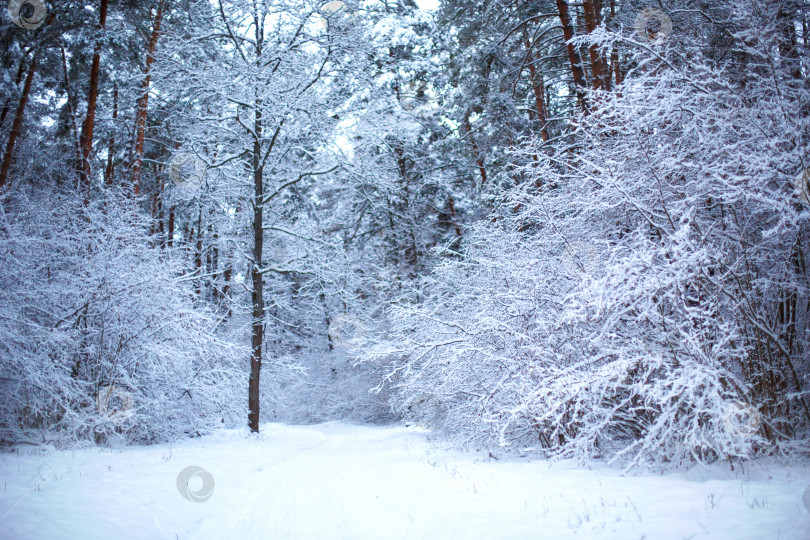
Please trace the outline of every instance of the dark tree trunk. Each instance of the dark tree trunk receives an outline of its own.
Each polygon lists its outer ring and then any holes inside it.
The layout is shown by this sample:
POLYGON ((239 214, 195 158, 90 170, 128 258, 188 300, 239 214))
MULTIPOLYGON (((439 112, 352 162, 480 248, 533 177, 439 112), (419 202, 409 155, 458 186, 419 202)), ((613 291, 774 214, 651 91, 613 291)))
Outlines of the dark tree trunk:
MULTIPOLYGON (((596 45, 589 46, 593 79, 593 89, 610 90, 610 75, 606 65, 605 59, 599 51, 596 45)), ((586 31, 590 34, 597 28, 600 18, 596 1, 594 0, 583 0, 583 6, 585 19, 586 31)))
POLYGON ((157 232, 158 208, 158 194, 154 194, 151 196, 152 200, 151 217, 152 217, 150 225, 150 236, 152 237, 151 242, 154 246, 155 236, 157 232))
POLYGON ((230 318, 231 312, 231 307, 229 301, 232 275, 233 271, 233 254, 229 253, 225 262, 225 266, 223 271, 222 278, 223 284, 221 290, 222 303, 224 301, 226 308, 226 316, 230 318))
POLYGON ((212 244, 209 252, 211 271, 210 269, 211 281, 211 300, 215 303, 220 300, 219 269, 219 262, 218 231, 212 224, 211 228, 212 244))
POLYGON ((571 21, 568 4, 565 0, 557 0, 558 11, 563 31, 575 86, 578 104, 583 111, 587 112, 588 109, 585 97, 585 91, 587 87, 581 56, 578 49, 573 45, 572 40, 575 36, 574 28, 571 21))
POLYGON ((32 59, 28 74, 26 78, 8 141, 0 170, 0 190, 4 187, 7 182, 9 172, 13 158, 15 143, 21 132, 23 121, 25 108, 28 101, 33 79, 38 63, 38 50, 32 59))
MULTIPOLYGON (((110 135, 108 146, 108 150, 107 165, 105 171, 105 185, 109 186, 113 185, 114 169, 115 133, 115 127, 114 125, 110 135)), ((113 101, 113 121, 117 120, 118 116, 118 89, 117 82, 114 86, 113 101)))
MULTIPOLYGON (((264 311, 263 276, 261 272, 263 265, 263 217, 264 195, 262 153, 263 121, 261 100, 256 98, 254 118, 254 139, 252 155, 252 168, 254 184, 253 249, 253 258, 251 270, 252 288, 252 350, 249 383, 248 424, 251 432, 259 432, 260 412, 260 375, 263 356, 262 352, 264 337, 264 311)), ((256 14, 254 21, 257 63, 261 62, 264 26, 256 14)))
POLYGON ((261 156, 261 147, 260 140, 262 129, 262 115, 257 105, 254 128, 257 139, 254 144, 253 161, 254 191, 254 207, 253 230, 254 235, 253 258, 251 271, 252 283, 252 350, 249 386, 249 412, 248 423, 252 432, 259 432, 260 404, 259 396, 260 392, 259 382, 262 362, 262 349, 264 337, 264 321, 263 276, 261 272, 263 257, 263 173, 260 162, 261 156))
POLYGON ((144 148, 144 142, 147 118, 149 90, 151 82, 151 67, 153 63, 163 15, 163 2, 161 2, 157 9, 152 33, 147 46, 147 54, 144 75, 141 85, 141 93, 138 100, 136 112, 136 118, 135 141, 132 168, 133 195, 139 195, 142 172, 142 167, 144 148))
POLYGON ((534 61, 540 57, 533 52, 533 47, 526 27, 524 24, 523 32, 524 44, 526 49, 530 76, 530 80, 533 90, 538 118, 541 128, 541 134, 544 142, 549 141, 549 136, 547 128, 547 117, 544 98, 544 83, 542 75, 537 73, 534 61))
POLYGON ((198 216, 196 244, 194 246, 194 262, 196 279, 195 277, 195 290, 198 297, 202 294, 202 249, 203 245, 202 220, 202 206, 198 216))
POLYGON ((168 226, 168 233, 167 244, 169 248, 173 248, 173 240, 175 228, 175 206, 171 206, 169 211, 168 226))
POLYGON ((487 181, 487 174, 483 158, 480 154, 480 149, 472 132, 472 127, 469 118, 465 118, 465 128, 473 150, 474 155, 481 179, 481 185, 484 186, 487 181))
POLYGON ((157 230, 158 236, 160 240, 160 245, 161 249, 165 249, 166 247, 165 222, 164 217, 164 208, 163 201, 159 194, 156 195, 157 201, 157 230))
MULTIPOLYGON (((99 88, 100 67, 101 37, 99 37, 94 48, 88 94, 88 107, 80 139, 81 156, 80 171, 82 186, 86 189, 90 187, 91 181, 90 155, 93 147, 93 136, 99 88)), ((108 5, 108 0, 101 0, 99 23, 101 31, 105 30, 108 5)))

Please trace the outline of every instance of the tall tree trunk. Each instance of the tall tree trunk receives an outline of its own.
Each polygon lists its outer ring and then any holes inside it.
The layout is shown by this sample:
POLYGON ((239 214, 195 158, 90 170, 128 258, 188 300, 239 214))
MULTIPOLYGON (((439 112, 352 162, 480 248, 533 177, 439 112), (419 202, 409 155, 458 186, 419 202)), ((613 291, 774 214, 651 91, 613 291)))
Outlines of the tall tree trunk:
POLYGON ((194 262, 196 278, 195 279, 195 292, 199 298, 202 294, 203 271, 202 264, 203 238, 202 215, 202 206, 198 217, 196 241, 194 247, 194 262))
POLYGON ((158 194, 156 193, 151 195, 152 203, 151 213, 150 234, 151 238, 150 242, 154 247, 155 243, 155 239, 157 232, 158 206, 158 194))
MULTIPOLYGON (((106 164, 104 181, 105 185, 110 186, 113 184, 114 170, 115 137, 115 125, 112 126, 108 146, 107 166, 106 164)), ((113 125, 118 117, 118 90, 117 83, 114 83, 113 104, 113 125)))
POLYGON ((134 153, 132 167, 132 182, 134 195, 139 195, 142 172, 142 167, 147 116, 149 91, 151 83, 151 67, 153 63, 163 15, 163 1, 158 6, 152 32, 147 47, 147 54, 144 75, 141 85, 141 93, 137 103, 134 153))
POLYGON ((588 108, 585 96, 585 91, 587 87, 581 56, 578 49, 572 42, 575 35, 574 28, 571 21, 568 4, 565 0, 556 0, 559 16, 563 30, 565 40, 570 64, 575 85, 578 104, 583 111, 587 112, 588 108))
POLYGON ((261 270, 263 259, 263 171, 261 165, 261 149, 262 115, 258 101, 255 116, 254 130, 256 135, 252 159, 252 164, 254 180, 254 206, 253 229, 254 236, 253 257, 251 272, 252 282, 252 350, 249 386, 249 410, 248 423, 252 432, 259 432, 260 402, 260 389, 259 385, 262 360, 262 349, 264 337, 264 314, 263 277, 261 270))
MULTIPOLYGON (((593 79, 592 83, 594 89, 599 89, 610 90, 610 77, 605 60, 596 45, 589 46, 593 79)), ((596 0, 583 0, 583 7, 585 20, 586 30, 588 34, 594 32, 599 24, 600 16, 598 9, 596 0)))
MULTIPOLYGON (((264 336, 264 314, 263 275, 261 271, 263 264, 263 213, 264 197, 262 151, 263 123, 261 99, 256 99, 255 103, 252 163, 252 168, 254 183, 254 200, 253 233, 254 239, 252 268, 251 266, 252 289, 252 344, 251 365, 249 381, 249 400, 248 424, 251 432, 259 432, 260 410, 260 377, 264 336)), ((257 12, 254 16, 256 52, 256 64, 261 62, 263 39, 263 20, 257 12)))
POLYGON ((157 195, 156 196, 158 201, 157 212, 157 232, 159 239, 159 244, 161 249, 165 249, 167 244, 164 215, 164 207, 163 200, 160 194, 164 192, 159 185, 157 195))
POLYGON ((231 308, 229 300, 230 298, 231 282, 233 270, 233 253, 227 253, 227 259, 225 263, 225 267, 223 273, 223 283, 221 293, 222 301, 226 303, 226 316, 230 318, 231 312, 231 308))
POLYGON ((542 75, 537 73, 534 63, 535 58, 539 60, 539 55, 533 52, 533 48, 526 25, 524 25, 523 32, 524 43, 526 50, 531 83, 533 90, 538 117, 541 128, 541 134, 544 142, 549 141, 549 136, 547 128, 547 117, 544 96, 544 83, 542 75))
POLYGON ((472 132, 472 127, 468 117, 465 117, 465 128, 471 144, 476 162, 481 178, 481 185, 484 186, 487 181, 487 174, 484 161, 480 153, 480 149, 472 132))
POLYGON ((168 227, 168 233, 167 244, 169 248, 173 248, 173 240, 175 229, 175 217, 176 207, 172 205, 169 210, 168 227))
POLYGON ((9 172, 13 158, 15 143, 21 132, 23 121, 25 108, 27 104, 33 79, 38 63, 39 49, 35 53, 30 65, 28 74, 26 78, 10 134, 8 140, 0 171, 0 190, 4 187, 7 182, 9 172))
MULTIPOLYGON (((88 107, 80 139, 81 154, 80 173, 82 184, 85 189, 89 188, 91 183, 91 175, 90 156, 93 145, 93 136, 97 102, 99 90, 100 62, 100 54, 102 46, 102 37, 100 36, 96 41, 92 63, 88 96, 88 107)), ((106 25, 106 21, 108 6, 108 0, 101 0, 99 19, 99 26, 103 34, 106 25)))
POLYGON ((218 240, 219 242, 218 229, 212 224, 209 229, 211 234, 212 242, 209 252, 209 256, 211 269, 209 273, 211 277, 209 278, 211 293, 211 301, 215 303, 220 300, 219 277, 219 253, 218 240))

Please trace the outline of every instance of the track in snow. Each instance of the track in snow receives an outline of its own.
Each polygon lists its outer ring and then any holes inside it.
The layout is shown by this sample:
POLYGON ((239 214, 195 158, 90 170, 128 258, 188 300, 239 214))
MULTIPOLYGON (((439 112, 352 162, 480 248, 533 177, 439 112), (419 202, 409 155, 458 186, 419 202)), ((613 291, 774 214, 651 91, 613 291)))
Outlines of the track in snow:
MULTIPOLYGON (((243 431, 224 431, 199 439, 160 446, 0 455, 0 538, 154 539, 259 538, 437 539, 614 538, 810 539, 810 516, 802 503, 802 493, 810 482, 809 468, 760 467, 744 480, 720 468, 667 475, 623 476, 611 469, 585 470, 568 463, 481 460, 480 456, 442 450, 428 442, 424 431, 395 427, 374 428, 334 423, 305 427, 267 424, 258 438, 243 431), (215 480, 212 498, 199 504, 182 498, 175 483, 181 470, 190 465, 205 468, 215 480)), ((195 478, 189 484, 193 492, 203 487, 195 478)))

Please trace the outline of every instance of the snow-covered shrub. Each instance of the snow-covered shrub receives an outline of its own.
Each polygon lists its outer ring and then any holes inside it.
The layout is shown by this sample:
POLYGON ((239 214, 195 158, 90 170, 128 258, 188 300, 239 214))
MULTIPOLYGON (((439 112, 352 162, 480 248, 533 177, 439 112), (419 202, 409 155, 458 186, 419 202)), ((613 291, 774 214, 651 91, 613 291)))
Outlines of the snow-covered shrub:
POLYGON ((810 97, 806 59, 785 47, 786 32, 780 14, 757 1, 730 5, 730 19, 718 25, 701 16, 677 21, 683 31, 659 49, 628 44, 627 36, 594 33, 610 51, 615 43, 630 57, 632 69, 615 93, 592 92, 588 97, 589 113, 579 116, 568 147, 529 141, 520 157, 524 182, 505 197, 492 219, 469 234, 464 261, 445 263, 425 287, 426 301, 395 309, 393 337, 373 350, 373 357, 399 361, 390 379, 399 388, 399 407, 428 396, 448 411, 444 428, 476 442, 542 448, 547 454, 584 458, 604 455, 636 463, 662 463, 750 456, 761 451, 807 449, 808 405, 808 244, 808 205, 794 194, 794 179, 807 166, 810 153, 810 97))
POLYGON ((114 432, 131 442, 149 442, 194 433, 211 425, 245 418, 246 369, 237 367, 249 354, 220 337, 216 315, 194 301, 192 282, 183 276, 183 260, 151 242, 145 218, 128 209, 136 206, 132 200, 110 192, 86 207, 75 194, 46 189, 27 195, 23 184, 2 199, 0 222, 0 349, 0 428, 3 442, 35 441, 68 444, 80 441, 103 441, 114 432))

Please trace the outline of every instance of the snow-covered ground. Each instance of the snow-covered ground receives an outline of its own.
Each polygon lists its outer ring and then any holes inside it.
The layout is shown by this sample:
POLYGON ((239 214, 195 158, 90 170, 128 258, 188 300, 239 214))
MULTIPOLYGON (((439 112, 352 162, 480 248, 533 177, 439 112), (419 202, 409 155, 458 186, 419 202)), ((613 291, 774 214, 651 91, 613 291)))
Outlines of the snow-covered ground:
MULTIPOLYGON (((304 427, 267 424, 258 438, 241 431, 225 431, 172 445, 0 455, 0 538, 229 539, 340 538, 363 539, 401 538, 506 539, 533 538, 664 539, 679 538, 768 539, 810 539, 810 517, 801 496, 810 482, 810 469, 804 467, 750 466, 744 476, 720 467, 664 475, 622 476, 614 469, 582 469, 565 462, 494 460, 482 456, 444 450, 427 441, 424 430, 393 427, 373 428, 334 423, 304 427), (206 502, 191 502, 179 494, 177 476, 188 466, 202 467, 213 480, 213 492, 206 502)), ((204 495, 204 472, 188 482, 192 494, 204 495)))

